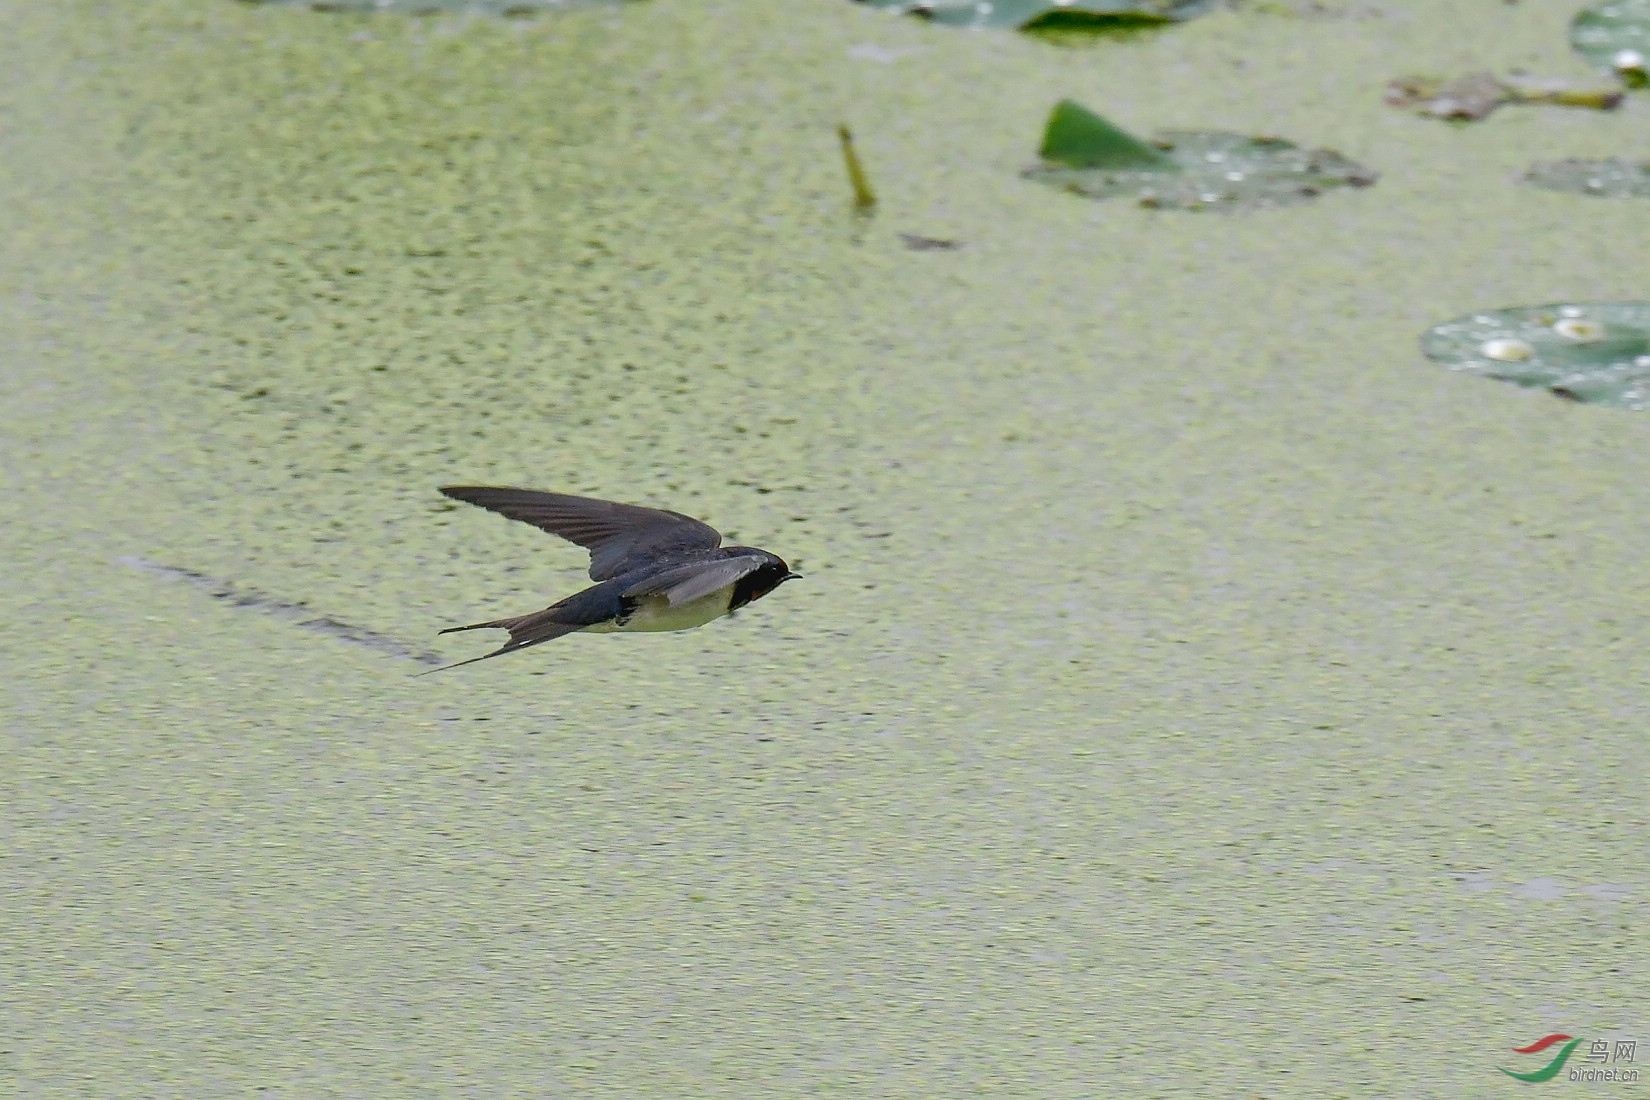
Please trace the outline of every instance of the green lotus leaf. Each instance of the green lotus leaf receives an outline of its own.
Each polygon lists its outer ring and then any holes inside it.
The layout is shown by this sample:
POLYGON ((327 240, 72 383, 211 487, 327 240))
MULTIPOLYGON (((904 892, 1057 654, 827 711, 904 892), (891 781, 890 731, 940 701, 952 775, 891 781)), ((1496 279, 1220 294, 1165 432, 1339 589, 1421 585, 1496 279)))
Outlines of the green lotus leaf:
POLYGON ((622 0, 249 0, 255 3, 307 8, 319 11, 361 13, 432 14, 473 14, 507 16, 533 15, 542 12, 597 6, 612 6, 622 0))
POLYGON ((1071 100, 1067 99, 1057 104, 1050 115, 1039 154, 1045 162, 1069 168, 1100 168, 1124 170, 1177 171, 1180 166, 1164 152, 1136 138, 1071 100))
POLYGON ((1544 189, 1606 197, 1650 197, 1650 163, 1625 161, 1617 158, 1591 160, 1571 159, 1539 163, 1531 167, 1524 177, 1526 182, 1544 189))
POLYGON ((1569 27, 1572 47, 1599 68, 1614 72, 1629 86, 1641 87, 1650 81, 1646 58, 1650 58, 1650 0, 1607 0, 1577 13, 1569 27))
POLYGON ((977 28, 1040 29, 1078 29, 1086 26, 1101 27, 1119 22, 1129 23, 1182 21, 1203 13, 1214 6, 1215 0, 1044 0, 859 0, 875 8, 920 16, 942 25, 977 28))
POLYGON ((1136 139, 1070 101, 1062 101, 1052 113, 1041 150, 1044 163, 1025 170, 1024 177, 1095 199, 1131 197, 1146 207, 1192 209, 1273 206, 1305 201, 1332 187, 1373 185, 1377 174, 1332 151, 1302 149, 1282 139, 1213 132, 1168 132, 1149 144, 1136 139))
POLYGON ((1469 315, 1436 326, 1421 337, 1422 353, 1452 369, 1528 387, 1544 388, 1561 397, 1581 402, 1636 409, 1650 408, 1650 302, 1593 302, 1520 307, 1469 315))

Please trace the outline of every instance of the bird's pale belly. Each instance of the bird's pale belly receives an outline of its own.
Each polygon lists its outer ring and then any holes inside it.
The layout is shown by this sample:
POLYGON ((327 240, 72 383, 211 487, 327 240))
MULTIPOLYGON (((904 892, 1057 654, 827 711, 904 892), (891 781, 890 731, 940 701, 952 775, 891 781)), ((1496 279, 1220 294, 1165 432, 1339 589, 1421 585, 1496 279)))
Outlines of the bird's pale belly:
POLYGON ((701 626, 727 613, 734 586, 729 585, 721 589, 672 608, 664 596, 643 596, 639 604, 622 625, 607 623, 585 628, 585 632, 652 632, 686 630, 701 626))

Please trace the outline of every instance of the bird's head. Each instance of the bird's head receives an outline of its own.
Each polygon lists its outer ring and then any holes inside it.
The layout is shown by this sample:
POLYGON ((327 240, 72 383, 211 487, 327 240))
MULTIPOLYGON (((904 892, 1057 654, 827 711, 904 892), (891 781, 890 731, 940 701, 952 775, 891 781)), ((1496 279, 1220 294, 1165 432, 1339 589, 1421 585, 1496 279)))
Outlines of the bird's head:
POLYGON ((742 605, 766 595, 787 581, 793 579, 800 579, 801 575, 791 570, 787 562, 776 555, 754 548, 731 548, 732 552, 760 554, 764 563, 740 582, 741 591, 734 598, 742 605))

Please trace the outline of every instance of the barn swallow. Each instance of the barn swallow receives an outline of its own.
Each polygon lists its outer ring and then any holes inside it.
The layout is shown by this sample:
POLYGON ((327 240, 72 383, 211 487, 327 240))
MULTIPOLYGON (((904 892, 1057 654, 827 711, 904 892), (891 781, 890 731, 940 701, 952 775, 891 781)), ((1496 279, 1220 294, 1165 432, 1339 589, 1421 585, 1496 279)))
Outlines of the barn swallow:
POLYGON ((448 498, 470 503, 535 526, 587 549, 592 557, 588 575, 597 584, 535 613, 441 630, 441 634, 487 628, 507 629, 510 639, 496 651, 430 671, 457 667, 549 641, 574 632, 669 631, 695 628, 743 607, 798 576, 779 556, 751 546, 721 547, 722 534, 709 525, 680 513, 595 499, 516 488, 451 486, 439 489, 448 498))

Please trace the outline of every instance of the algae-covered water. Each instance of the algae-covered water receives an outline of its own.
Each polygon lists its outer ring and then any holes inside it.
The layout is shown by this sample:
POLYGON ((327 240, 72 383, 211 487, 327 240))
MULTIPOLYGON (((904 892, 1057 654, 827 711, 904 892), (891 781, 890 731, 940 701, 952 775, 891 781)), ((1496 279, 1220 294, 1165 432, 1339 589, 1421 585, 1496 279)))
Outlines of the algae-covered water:
POLYGON ((1420 356, 1416 336, 1440 320, 1506 305, 1645 298, 1646 208, 1517 185, 1533 159, 1645 155, 1645 98, 1611 114, 1531 107, 1459 129, 1384 108, 1379 89, 1399 73, 1526 70, 1588 78, 1565 44, 1568 2, 1253 3, 1144 37, 1069 48, 1007 34, 965 33, 826 0, 663 0, 521 20, 349 16, 208 0, 0 5, 0 521, 6 713, 0 784, 0 1092, 26 1097, 1485 1096, 1545 1057, 1510 1052, 1547 1033, 1648 1039, 1646 760, 1650 420, 1449 373, 1420 356), (580 637, 424 679, 416 655, 475 656, 491 640, 438 628, 538 608, 582 583, 580 551, 434 493, 444 483, 518 484, 662 505, 700 516, 807 574, 735 617, 686 634, 580 637), (1085 201, 1022 180, 1051 104, 1070 96, 1132 131, 1227 129, 1331 148, 1382 173, 1378 185, 1282 210, 1210 216, 1085 201), (851 213, 836 124, 849 123, 881 203, 870 219, 851 213), (963 241, 957 250, 911 251, 899 233, 963 241))

